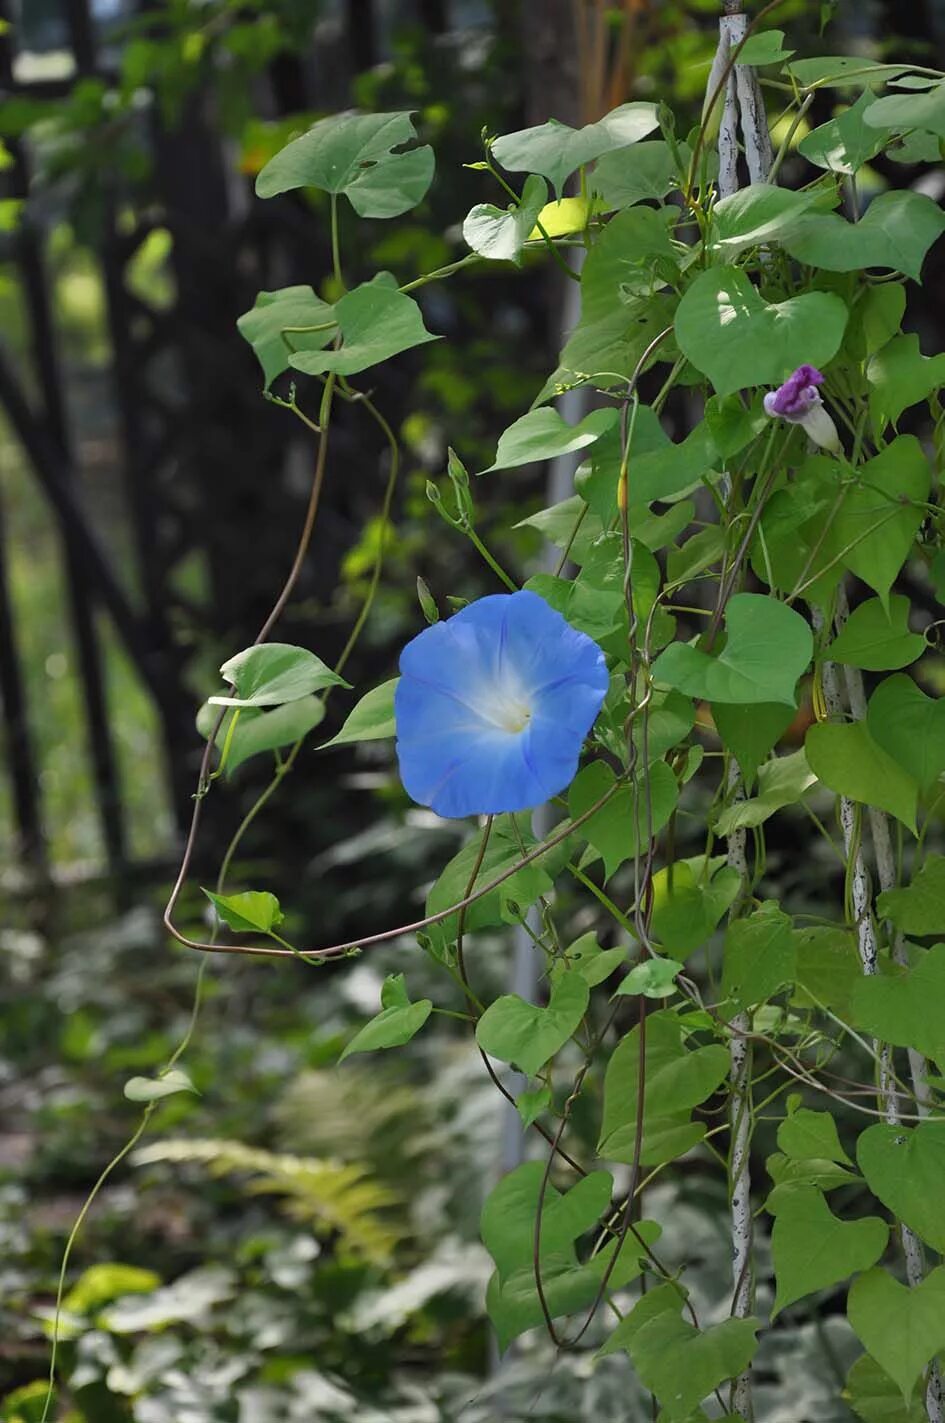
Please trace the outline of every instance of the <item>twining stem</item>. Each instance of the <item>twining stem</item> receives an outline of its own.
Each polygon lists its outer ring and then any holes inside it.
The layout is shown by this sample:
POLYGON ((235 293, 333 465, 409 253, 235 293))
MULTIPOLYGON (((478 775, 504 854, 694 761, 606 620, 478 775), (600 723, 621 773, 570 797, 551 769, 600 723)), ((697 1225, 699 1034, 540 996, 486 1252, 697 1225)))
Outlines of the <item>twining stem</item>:
MULTIPOLYGON (((731 1138, 729 1164, 729 1182, 733 1286, 731 1313, 733 1318, 747 1318, 752 1310, 754 1287, 750 1159, 752 1124, 751 1096, 752 1074, 751 1021, 748 1012, 738 1012, 730 1022, 729 1054, 730 1114, 731 1138)), ((727 838, 727 862, 739 875, 741 887, 729 919, 739 912, 746 896, 749 884, 745 827, 737 827, 727 838)), ((730 1407, 741 1418, 749 1420, 754 1416, 750 1373, 748 1369, 732 1381, 730 1407)), ((744 792, 737 763, 732 757, 728 769, 729 787, 735 799, 744 798, 744 792)))
MULTIPOLYGON (((876 931, 871 911, 871 887, 860 834, 858 813, 852 801, 840 796, 839 815, 851 879, 852 907, 863 974, 872 976, 879 971, 876 931)), ((886 815, 871 807, 869 815, 881 888, 895 888, 895 865, 886 815)), ((892 1070, 890 1046, 876 1043, 879 1066, 879 1103, 887 1124, 898 1125, 902 1118, 892 1070)), ((920 1240, 907 1225, 899 1226, 909 1285, 915 1289, 925 1277, 924 1253, 920 1240)), ((826 661, 821 665, 824 700, 828 715, 838 720, 845 713, 838 664, 826 661)), ((934 1361, 928 1375, 926 1406, 929 1423, 945 1423, 945 1392, 939 1368, 934 1361)), ((845 669, 851 711, 857 720, 865 718, 866 704, 862 676, 856 669, 845 669)), ((914 1089, 918 1103, 927 1098, 927 1068, 922 1058, 918 1073, 910 1053, 914 1089)), ((834 620, 834 631, 839 634, 850 611, 842 584, 837 596, 834 620)), ((821 633, 826 625, 822 610, 815 606, 812 611, 814 626, 821 633)), ((904 961, 901 940, 898 947, 899 962, 904 961)))
MULTIPOLYGON (((897 876, 888 818, 882 810, 871 806, 868 813, 880 891, 896 889, 897 876)), ((901 1235, 907 1278, 911 1287, 916 1288, 925 1277, 925 1260, 921 1242, 907 1226, 902 1225, 901 1235)), ((901 1117, 895 1086, 891 1080, 891 1048, 887 1045, 881 1049, 880 1078, 885 1118, 890 1125, 898 1124, 901 1117)), ((920 1114, 927 1115, 929 1096, 927 1060, 916 1049, 909 1049, 908 1056, 913 1089, 920 1114)), ((933 1360, 928 1377, 926 1407, 930 1423, 943 1423, 945 1419, 945 1386, 937 1363, 933 1360)), ((843 666, 850 708, 855 720, 866 720, 867 708, 862 673, 857 667, 843 666)), ((889 925, 889 939, 893 960, 903 966, 908 963, 903 937, 889 925)), ((849 609, 846 591, 841 583, 836 599, 835 626, 838 633, 848 619, 849 609)), ((836 688, 836 668, 834 664, 824 664, 824 691, 828 706, 836 688), (831 685, 828 696, 828 665, 831 685)))

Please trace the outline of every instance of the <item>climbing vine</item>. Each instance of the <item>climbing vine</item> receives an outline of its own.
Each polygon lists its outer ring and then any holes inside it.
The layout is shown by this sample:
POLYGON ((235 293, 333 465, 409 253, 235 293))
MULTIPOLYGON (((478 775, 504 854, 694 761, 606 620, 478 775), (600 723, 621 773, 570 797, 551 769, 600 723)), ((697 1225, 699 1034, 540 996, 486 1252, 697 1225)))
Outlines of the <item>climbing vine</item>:
MULTIPOLYGON (((861 1349, 842 1396, 866 1420, 945 1419, 937 1359, 945 1350, 944 1108, 945 857, 937 851, 945 757, 937 605, 945 596, 940 488, 945 362, 902 328, 908 298, 945 218, 929 195, 862 182, 875 156, 937 163, 945 133, 945 77, 917 66, 829 57, 795 61, 781 32, 727 16, 700 129, 683 139, 665 104, 630 102, 580 131, 555 122, 483 140, 484 200, 463 221, 464 256, 412 282, 386 271, 348 288, 339 212, 389 219, 418 205, 434 178, 434 157, 407 113, 335 115, 293 139, 258 174, 259 198, 312 188, 328 194, 333 258, 329 301, 307 285, 262 293, 238 326, 258 357, 266 395, 312 431, 316 470, 297 559, 256 641, 229 659, 197 722, 206 742, 190 837, 165 920, 177 940, 202 953, 295 957, 299 971, 398 938, 443 970, 440 998, 410 998, 411 950, 343 1056, 401 1047, 439 1011, 464 1019, 497 1091, 513 1101, 537 1151, 497 1182, 482 1211, 482 1239, 496 1267, 485 1302, 502 1350, 530 1329, 544 1329, 559 1348, 624 1353, 664 1423, 754 1415, 752 1369, 760 1339, 789 1311, 824 1295, 842 1302, 861 1349), (459 449, 427 495, 455 538, 470 540, 495 578, 495 592, 465 604, 462 588, 420 588, 416 635, 403 650, 398 679, 354 690, 343 675, 382 574, 382 536, 365 606, 336 665, 273 638, 313 541, 338 401, 352 402, 381 427, 391 451, 380 516, 390 521, 398 473, 397 436, 370 398, 370 370, 438 337, 423 290, 465 268, 496 263, 559 265, 580 287, 581 315, 534 405, 498 436, 491 466, 470 474, 459 449), (322 747, 390 740, 407 793, 442 816, 468 818, 469 839, 439 874, 416 921, 334 945, 290 943, 278 900, 263 887, 229 884, 236 848, 339 699, 345 720, 322 747), (707 1314, 662 1252, 673 1223, 647 1217, 650 1185, 692 1153, 714 1163, 727 1198, 733 1265, 728 1300, 707 1314), (556 568, 525 579, 501 565, 477 526, 476 500, 526 466, 579 453, 573 495, 528 518, 559 552, 556 568), (187 934, 176 918, 207 797, 248 757, 272 756, 274 777, 221 859, 212 935, 187 934), (766 842, 776 816, 803 825, 836 868, 833 902, 773 897, 766 842), (476 935, 515 925, 527 931, 544 968, 540 998, 484 997, 476 966, 476 935), (700 412, 689 434, 667 428, 667 406, 683 390, 700 412), (575 1112, 597 1116, 597 1157, 588 1160, 572 1139, 575 1112), (811 131, 803 119, 820 89, 836 96, 837 116, 811 131), (775 1121, 777 1149, 762 1163, 752 1148, 760 1124, 775 1121), (554 402, 577 388, 587 412, 569 424, 554 402), (780 107, 772 152, 758 74, 780 107), (800 180, 792 189, 777 184, 789 156, 800 180)), ((179 1059, 127 1089, 146 1105, 190 1085, 179 1059)))

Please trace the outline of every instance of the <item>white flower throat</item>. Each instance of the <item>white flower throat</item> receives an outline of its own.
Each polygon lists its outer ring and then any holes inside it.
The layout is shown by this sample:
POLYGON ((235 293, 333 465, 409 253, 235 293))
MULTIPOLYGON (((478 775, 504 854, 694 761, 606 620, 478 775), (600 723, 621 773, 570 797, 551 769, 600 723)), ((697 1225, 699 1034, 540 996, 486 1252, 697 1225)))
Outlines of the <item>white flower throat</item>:
POLYGON ((528 726, 533 714, 531 698, 516 678, 506 676, 490 685, 484 687, 470 704, 477 715, 497 728, 509 734, 519 734, 528 726))

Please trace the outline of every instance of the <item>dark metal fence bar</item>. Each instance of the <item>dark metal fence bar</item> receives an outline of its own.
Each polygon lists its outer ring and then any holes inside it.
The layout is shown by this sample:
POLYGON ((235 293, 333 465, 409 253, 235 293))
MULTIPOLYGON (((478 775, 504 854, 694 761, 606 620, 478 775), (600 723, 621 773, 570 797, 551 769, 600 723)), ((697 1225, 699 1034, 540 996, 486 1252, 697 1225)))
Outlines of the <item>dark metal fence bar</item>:
POLYGON ((29 726, 29 718, 13 617, 6 563, 4 525, 0 508, 0 689, 5 737, 5 750, 18 837, 18 851, 31 875, 45 866, 45 854, 36 766, 29 726))
MULTIPOLYGON (((60 531, 63 542, 67 596, 81 682, 100 824, 109 867, 119 881, 126 863, 126 842, 119 775, 112 741, 94 607, 72 524, 60 521, 60 531)), ((42 236, 27 218, 16 235, 16 256, 30 318, 33 361, 41 393, 44 421, 50 440, 60 454, 61 478, 72 481, 74 469, 46 276, 42 236)), ((24 145, 15 139, 7 144, 13 160, 11 173, 13 196, 25 199, 29 191, 29 165, 24 145)), ((12 78, 12 55, 9 43, 0 43, 0 82, 8 85, 12 78)))

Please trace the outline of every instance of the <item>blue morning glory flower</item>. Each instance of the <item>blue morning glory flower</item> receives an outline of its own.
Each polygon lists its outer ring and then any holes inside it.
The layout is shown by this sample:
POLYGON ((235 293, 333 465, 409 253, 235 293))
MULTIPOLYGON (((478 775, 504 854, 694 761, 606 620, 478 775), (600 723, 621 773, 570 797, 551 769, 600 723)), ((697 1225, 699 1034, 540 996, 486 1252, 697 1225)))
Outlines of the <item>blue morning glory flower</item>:
POLYGON ((609 684, 603 653, 590 638, 575 629, 534 592, 485 596, 446 620, 428 627, 403 648, 394 705, 401 779, 410 797, 444 817, 507 813, 535 807, 566 787, 575 775, 583 741, 596 718, 609 684))

